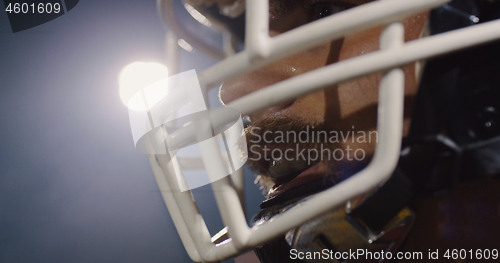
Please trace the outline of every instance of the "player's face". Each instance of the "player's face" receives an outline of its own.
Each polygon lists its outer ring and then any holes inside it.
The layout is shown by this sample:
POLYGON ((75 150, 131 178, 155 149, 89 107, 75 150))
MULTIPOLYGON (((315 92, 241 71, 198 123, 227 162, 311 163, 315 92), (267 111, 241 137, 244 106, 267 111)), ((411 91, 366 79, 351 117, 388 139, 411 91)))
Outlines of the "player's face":
MULTIPOLYGON (((263 174, 271 174, 270 186, 275 186, 270 195, 276 195, 309 181, 325 176, 345 176, 363 167, 372 156, 377 138, 376 130, 378 95, 378 85, 382 74, 373 74, 359 79, 339 84, 328 88, 267 109, 250 117, 255 129, 249 132, 253 137, 249 141, 249 153, 255 167, 263 174), (293 132, 301 138, 299 132, 309 130, 309 138, 302 137, 302 142, 294 141, 292 136, 286 137, 287 132, 293 132), (304 157, 298 155, 297 149, 316 149, 322 156, 314 159, 314 152, 304 151, 304 157), (328 135, 314 140, 311 135, 319 135, 318 131, 326 131, 328 135), (285 138, 279 138, 281 130, 285 138), (330 153, 322 150, 326 148, 330 149, 330 153)), ((221 100, 226 103, 275 83, 336 62, 371 52, 379 49, 379 38, 382 28, 378 27, 349 35, 343 39, 322 45, 287 58, 245 75, 224 83, 220 91, 221 100)), ((275 36, 299 26, 327 16, 372 1, 362 0, 344 0, 340 1, 328 0, 270 0, 270 35, 275 36)), ((405 133, 409 126, 409 118, 417 89, 415 65, 405 66, 405 133)), ((427 14, 420 14, 406 18, 403 22, 405 27, 405 40, 412 40, 419 37, 427 19, 427 14)))

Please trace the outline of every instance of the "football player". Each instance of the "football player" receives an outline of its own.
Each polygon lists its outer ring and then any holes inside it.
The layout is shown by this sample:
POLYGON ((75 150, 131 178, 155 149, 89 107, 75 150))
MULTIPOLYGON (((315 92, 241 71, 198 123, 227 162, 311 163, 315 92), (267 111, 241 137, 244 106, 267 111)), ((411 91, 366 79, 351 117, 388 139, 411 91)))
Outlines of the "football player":
MULTIPOLYGON (((404 86, 404 104, 400 158, 391 176, 364 193, 293 228, 254 247, 255 254, 261 262, 387 262, 394 260, 470 260, 498 257, 500 229, 500 119, 500 44, 492 41, 465 49, 456 47, 453 53, 436 51, 432 58, 400 63, 401 69, 397 72, 385 65, 384 56, 377 63, 381 64, 380 70, 366 70, 365 74, 349 75, 359 64, 346 62, 381 50, 402 47, 404 42, 412 43, 422 39, 488 23, 500 17, 500 2, 493 0, 462 0, 444 1, 431 8, 416 8, 404 15, 387 14, 390 18, 374 25, 364 24, 334 38, 313 37, 324 31, 345 27, 341 15, 365 7, 365 12, 380 12, 379 1, 361 0, 269 0, 266 22, 270 39, 276 39, 302 27, 305 40, 297 46, 304 46, 274 56, 263 48, 243 74, 230 74, 220 88, 220 100, 230 106, 248 96, 279 83, 281 88, 274 95, 283 96, 295 92, 294 82, 319 87, 284 99, 261 96, 262 101, 270 101, 271 107, 251 111, 245 131, 249 163, 258 178, 258 184, 266 189, 267 200, 261 204, 262 210, 252 219, 251 226, 257 227, 288 211, 303 205, 313 196, 345 182, 364 169, 376 158, 380 129, 377 125, 381 118, 392 116, 380 114, 380 83, 398 73, 404 86), (339 81, 323 81, 320 77, 298 78, 338 64, 339 81), (340 17, 320 28, 306 27, 331 16, 340 17), (391 35, 401 37, 401 43, 391 42, 391 35), (272 58, 270 62, 258 62, 262 58, 272 58), (356 257, 345 254, 356 250, 356 257)), ((247 31, 263 29, 250 27, 252 10, 245 10, 245 1, 223 0, 186 0, 182 5, 194 18, 198 15, 223 28, 229 36, 225 50, 217 50, 180 26, 180 19, 170 17, 168 26, 177 36, 210 55, 221 58, 255 46, 267 44, 265 40, 249 40, 247 31)), ((325 69, 317 76, 329 76, 325 69)), ((437 45, 424 48, 441 50, 437 45)), ((400 1, 401 6, 413 1, 400 1)))

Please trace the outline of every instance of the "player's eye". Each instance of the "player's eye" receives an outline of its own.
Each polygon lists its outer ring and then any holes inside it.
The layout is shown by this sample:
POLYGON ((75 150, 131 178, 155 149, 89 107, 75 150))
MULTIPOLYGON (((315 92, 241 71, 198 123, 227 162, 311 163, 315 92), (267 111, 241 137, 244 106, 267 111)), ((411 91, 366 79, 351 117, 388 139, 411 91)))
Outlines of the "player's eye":
POLYGON ((336 1, 314 0, 308 1, 304 4, 305 9, 309 15, 309 22, 311 22, 319 19, 324 18, 336 13, 346 10, 355 6, 355 5, 340 1, 336 1))

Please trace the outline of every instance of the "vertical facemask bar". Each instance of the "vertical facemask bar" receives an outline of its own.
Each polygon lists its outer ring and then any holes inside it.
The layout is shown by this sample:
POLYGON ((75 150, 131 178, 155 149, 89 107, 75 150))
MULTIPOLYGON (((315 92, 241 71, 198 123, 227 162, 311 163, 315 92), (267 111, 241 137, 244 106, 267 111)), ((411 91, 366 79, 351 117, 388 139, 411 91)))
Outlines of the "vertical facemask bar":
MULTIPOLYGON (((168 67, 173 76, 178 72, 178 53, 177 38, 172 31, 169 31, 166 36, 166 47, 167 61, 168 67)), ((185 244, 189 254, 191 258, 195 261, 201 260, 199 256, 195 246, 191 238, 188 234, 187 228, 185 226, 184 217, 181 221, 176 223, 183 229, 178 231, 185 244)), ((234 187, 243 210, 244 199, 243 192, 243 175, 241 169, 231 174, 232 184, 234 187)), ((171 205, 173 213, 181 214, 179 208, 175 202, 171 205)), ((167 201, 172 202, 173 196, 167 194, 164 199, 167 201)), ((169 190, 166 191, 171 191, 169 186, 166 181, 161 183, 162 185, 169 190)), ((218 148, 214 149, 210 149, 210 153, 218 152, 218 148)), ((227 38, 227 41, 231 41, 229 34, 225 34, 227 38)), ((228 182, 226 182, 226 186, 231 184, 228 182)), ((158 184, 160 185, 160 181, 158 184)))
MULTIPOLYGON (((207 227, 202 216, 198 210, 191 191, 181 192, 175 176, 169 176, 175 174, 169 156, 157 154, 156 155, 148 154, 148 158, 150 162, 154 175, 163 198, 166 205, 183 244, 189 256, 193 261, 198 262, 204 261, 198 251, 209 251, 214 249, 215 245, 211 242, 211 238, 207 227)), ((169 31, 166 35, 165 40, 165 48, 168 68, 170 69, 170 75, 175 75, 178 71, 179 58, 177 41, 178 39, 173 32, 169 31)), ((146 144, 154 140, 145 140, 146 147, 151 147, 153 146, 146 144)))
MULTIPOLYGON (((228 178, 224 178, 212 184, 212 186, 216 201, 224 223, 228 228, 228 233, 236 247, 243 249, 249 237, 250 232, 246 220, 238 193, 232 186, 228 178)), ((269 11, 269 4, 268 0, 256 0, 252 1, 246 1, 246 23, 245 50, 256 57, 266 57, 269 44, 269 21, 268 17, 269 11)), ((207 143, 201 147, 204 163, 207 168, 209 176, 214 176, 223 172, 224 168, 224 164, 215 144, 211 145, 207 143)))
MULTIPOLYGON (((337 63, 274 85, 257 91, 227 105, 237 109, 243 114, 249 114, 293 98, 337 83, 382 70, 387 70, 422 59, 426 59, 435 56, 500 38, 500 20, 419 40, 408 43, 399 48, 385 49, 337 63), (261 98, 279 98, 274 101, 263 103, 261 98), (323 80, 324 84, 315 82, 315 79, 323 80)), ((261 225, 253 231, 249 244, 257 245, 264 241, 277 236, 298 225, 297 221, 309 220, 357 195, 364 193, 385 180, 394 168, 398 159, 401 136, 401 119, 394 114, 402 114, 402 106, 398 106, 402 101, 397 90, 381 88, 379 109, 378 128, 380 141, 373 159, 369 166, 349 179, 301 204, 302 205, 276 217, 271 221, 261 225)), ((392 87, 396 86, 392 82, 405 83, 401 75, 395 71, 390 73, 401 77, 390 77, 383 80, 382 87, 388 85, 392 87)))
MULTIPOLYGON (((246 241, 240 237, 246 238, 249 234, 249 228, 236 190, 232 186, 228 177, 217 180, 211 184, 213 191, 223 222, 228 228, 229 235, 237 248, 241 248, 246 241)), ((225 173, 225 166, 215 141, 207 141, 203 144, 200 145, 204 163, 210 177, 213 178, 220 174, 225 173)), ((199 127, 200 130, 206 129, 210 129, 208 120, 205 124, 198 122, 200 125, 205 125, 205 127, 199 127)))
POLYGON ((224 32, 223 35, 223 50, 226 56, 228 57, 234 55, 236 52, 233 42, 234 43, 235 41, 232 34, 228 32, 224 32))
MULTIPOLYGON (((318 211, 324 211, 325 203, 336 204, 341 204, 348 200, 345 197, 354 193, 362 193, 368 189, 360 189, 359 185, 372 187, 383 181, 391 175, 397 163, 401 141, 402 134, 404 87, 404 74, 401 69, 397 68, 388 71, 384 76, 380 83, 378 118, 378 130, 380 137, 380 143, 377 145, 374 157, 369 166, 353 177, 352 181, 348 180, 316 196, 302 204, 297 209, 293 209, 275 217, 271 222, 263 223, 253 236, 251 242, 261 242, 264 238, 267 231, 281 232, 284 224, 287 228, 292 226, 294 219, 302 221, 311 214, 319 215, 318 211)), ((389 25, 383 32, 381 38, 381 48, 386 49, 399 48, 403 45, 404 31, 402 24, 398 22, 389 25)))
POLYGON ((250 1, 246 1, 246 11, 245 48, 245 52, 247 52, 251 58, 257 57, 258 58, 264 58, 269 56, 270 47, 269 44, 270 40, 269 33, 269 0, 252 0, 250 1))
POLYGON ((244 213, 246 214, 245 202, 244 191, 244 183, 243 172, 243 168, 242 168, 238 170, 237 170, 231 174, 230 175, 231 181, 233 186, 237 193, 242 208, 244 213))
POLYGON ((156 160, 154 155, 147 155, 150 162, 158 187, 161 192, 164 201, 168 209, 170 215, 188 255, 193 261, 197 262, 201 262, 201 259, 192 239, 189 233, 188 228, 175 199, 174 194, 167 181, 166 176, 156 160))
MULTIPOLYGON (((166 180, 169 186, 171 187, 172 195, 168 196, 173 198, 176 202, 183 220, 188 227, 187 232, 193 242, 195 250, 199 256, 198 262, 207 261, 205 254, 215 248, 215 244, 211 243, 211 237, 202 216, 197 207, 192 194, 190 190, 182 192, 180 190, 175 176, 172 176, 175 172, 170 161, 166 156, 156 155, 155 158, 157 158, 163 172, 166 176, 166 180)), ((189 255, 193 254, 188 252, 189 255)), ((195 261, 197 260, 191 258, 195 261)))

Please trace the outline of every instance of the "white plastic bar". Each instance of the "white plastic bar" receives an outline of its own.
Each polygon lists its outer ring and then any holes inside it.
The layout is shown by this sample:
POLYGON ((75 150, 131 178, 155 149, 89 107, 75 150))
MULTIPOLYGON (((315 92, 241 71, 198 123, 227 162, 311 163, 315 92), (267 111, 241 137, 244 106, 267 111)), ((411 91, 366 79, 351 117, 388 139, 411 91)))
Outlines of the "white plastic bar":
MULTIPOLYGON (((226 173, 226 166, 221 156, 216 140, 206 140, 203 144, 199 144, 202 154, 204 163, 209 175, 214 183, 211 184, 214 194, 223 222, 228 228, 229 235, 237 248, 242 248, 249 234, 249 230, 243 210, 236 191, 232 186, 228 176, 218 180, 213 180, 213 178, 218 178, 218 175, 226 173)), ((209 120, 197 120, 195 123, 198 131, 210 130, 211 129, 209 120)), ((198 132, 198 136, 201 138, 203 134, 198 132)))
POLYGON ((269 5, 268 0, 252 0, 246 2, 245 46, 245 52, 249 53, 251 57, 259 57, 263 58, 268 56, 270 51, 269 40, 270 40, 269 33, 269 5))
MULTIPOLYGON (((401 66, 414 61, 453 51, 500 38, 500 21, 495 21, 410 42, 397 49, 381 50, 348 60, 305 74, 258 91, 232 102, 227 106, 237 109, 243 114, 250 114, 290 99, 357 77, 371 73, 401 66), (269 98, 263 101, 262 97, 269 98)), ((327 191, 320 193, 309 202, 287 212, 285 217, 280 216, 258 227, 251 229, 249 234, 243 226, 239 230, 239 235, 230 231, 231 237, 238 240, 238 251, 258 244, 267 238, 278 235, 344 202, 349 199, 369 190, 386 177, 391 172, 399 154, 400 129, 394 132, 393 128, 399 126, 396 119, 400 106, 393 105, 398 92, 382 88, 380 98, 379 121, 379 132, 380 144, 374 157, 369 166, 348 180, 327 191)), ((225 213, 227 225, 241 226, 241 219, 233 219, 225 213)), ((240 203, 221 202, 220 208, 230 210, 234 207, 240 207, 240 203)), ((229 192, 228 196, 234 199, 237 195, 233 189, 223 188, 229 192)), ((192 126, 188 125, 181 131, 184 133, 193 132, 189 130, 192 126)), ((227 120, 223 117, 215 119, 216 123, 223 123, 227 120)), ((242 212, 237 211, 237 218, 243 217, 242 212)), ((211 251, 210 254, 214 253, 220 255, 221 252, 211 251)), ((218 247, 214 250, 225 249, 230 249, 218 247)), ((399 82, 404 81, 401 75, 399 82)), ((398 70, 391 73, 397 75, 398 70)))
POLYGON ((174 75, 178 73, 179 58, 179 54, 178 39, 173 32, 169 30, 166 35, 165 40, 166 56, 167 66, 169 73, 170 76, 174 75))
POLYGON ((384 50, 400 48, 404 45, 404 26, 400 23, 392 23, 385 28, 381 34, 380 39, 380 46, 381 50, 384 50))
POLYGON ((236 52, 233 45, 233 35, 228 32, 224 32, 223 35, 223 46, 224 54, 227 56, 231 56, 235 54, 236 52))
POLYGON ((195 48, 200 51, 211 56, 213 58, 221 60, 225 58, 224 52, 219 50, 204 43, 187 31, 184 28, 179 22, 176 17, 173 6, 173 0, 157 0, 157 7, 160 16, 168 27, 168 29, 173 31, 178 37, 183 39, 195 48))
MULTIPOLYGON (((325 41, 337 39, 346 34, 382 24, 384 22, 396 19, 409 14, 421 12, 423 10, 430 9, 450 0, 386 0, 384 1, 375 1, 371 3, 363 5, 317 21, 305 26, 314 34, 321 34, 325 41), (329 26, 325 26, 329 23, 336 25, 335 27, 329 26), (376 10, 381 12, 372 12, 376 10)), ((268 57, 264 59, 256 59, 248 51, 244 51, 215 65, 199 74, 198 78, 202 89, 218 84, 230 78, 246 73, 284 57, 294 54, 290 50, 293 46, 288 45, 288 48, 278 49, 268 57)), ((300 34, 294 33, 302 28, 298 28, 271 39, 270 41, 274 41, 282 37, 286 37, 290 43, 303 43, 301 41, 308 32, 299 32, 300 34)), ((178 137, 179 140, 187 141, 187 137, 194 138, 194 130, 191 126, 191 131, 187 132, 183 129, 173 133, 171 137, 178 137)), ((294 49, 295 53, 304 50, 318 44, 313 44, 306 42, 305 46, 299 46, 294 49)), ((287 91, 289 96, 287 100, 294 97, 291 92, 287 91)), ((281 97, 285 94, 278 94, 277 98, 281 97)), ((275 97, 266 101, 271 102, 275 97)), ((274 106, 276 103, 265 107, 274 106)), ((314 38, 319 36, 313 35, 314 38)))
MULTIPOLYGON (((192 195, 173 195, 178 208, 185 222, 193 227, 187 229, 201 260, 208 262, 224 259, 233 256, 247 248, 257 245, 270 238, 275 237, 300 224, 352 198, 369 190, 389 176, 397 163, 399 154, 402 124, 404 73, 398 69, 390 69, 413 62, 500 38, 500 20, 479 25, 412 42, 398 48, 398 44, 389 29, 383 32, 388 37, 381 43, 389 48, 344 61, 294 78, 255 92, 228 105, 246 115, 323 88, 367 74, 385 70, 390 70, 381 82, 378 117, 379 143, 374 156, 368 167, 347 180, 328 190, 314 196, 303 204, 288 211, 259 226, 249 229, 246 223, 236 190, 231 187, 229 180, 220 180, 212 185, 224 222, 229 228, 229 235, 233 239, 217 247, 207 240, 208 231, 192 200, 192 195)), ((202 86, 212 85, 280 59, 285 55, 290 55, 290 50, 298 51, 307 49, 306 43, 299 44, 275 51, 279 54, 270 56, 266 59, 255 60, 255 55, 250 56, 246 51, 213 67, 202 73, 204 77, 202 86)), ((358 30, 392 21, 400 16, 417 11, 418 4, 427 5, 427 9, 448 1, 411 0, 387 0, 372 2, 372 8, 375 4, 388 8, 381 12, 373 12, 373 8, 367 9, 363 6, 351 10, 363 9, 372 20, 369 22, 365 19, 359 24, 350 23, 354 19, 344 19, 342 30, 328 33, 340 37, 354 29, 358 30), (405 2, 405 6, 415 5, 405 11, 397 10, 399 2, 405 2), (387 13, 392 14, 391 20, 385 20, 387 13), (379 13, 378 19, 369 15, 374 13, 379 13)), ((201 151, 207 159, 209 173, 217 172, 223 164, 219 155, 214 153, 215 145, 210 145, 201 151)), ((180 142, 194 136, 195 132, 193 125, 189 125, 171 136, 172 141, 180 142)), ((227 118, 221 115, 214 125, 226 122, 227 118)), ((291 34, 298 31, 294 30, 282 35, 291 34)), ((175 185, 175 178, 168 184, 175 185)), ((302 36, 297 35, 297 42, 302 36)), ((168 170, 165 166, 161 169, 168 170)))
POLYGON ((153 155, 147 155, 152 168, 158 186, 173 222, 177 230, 183 244, 189 256, 193 261, 197 262, 201 262, 201 259, 195 246, 190 234, 189 233, 188 228, 175 199, 174 200, 173 192, 171 189, 161 168, 153 155))
POLYGON ((377 25, 384 24, 388 24, 392 22, 402 20, 404 17, 427 10, 430 8, 442 5, 450 0, 386 0, 382 1, 376 1, 340 13, 331 17, 331 22, 326 19, 321 19, 315 22, 300 27, 288 33, 281 34, 273 39, 271 52, 280 52, 284 49, 291 53, 295 53, 315 47, 319 43, 325 43, 335 39, 342 38, 346 32, 358 32, 376 26, 371 22, 376 21, 377 25), (348 21, 350 20, 357 20, 355 24, 348 21), (385 18, 378 18, 382 13, 385 18), (329 34, 324 34, 324 31, 330 31, 329 34), (306 38, 302 37, 305 35, 309 36, 306 38))
MULTIPOLYGON (((397 21, 403 17, 430 9, 442 5, 450 0, 388 0, 384 1, 376 1, 353 8, 334 15, 311 23, 269 39, 269 50, 270 54, 264 58, 257 60, 255 54, 246 50, 235 55, 213 66, 199 74, 199 81, 205 86, 209 88, 219 84, 227 80, 252 71, 273 62, 311 48, 319 44, 324 43, 338 39, 349 33, 357 32, 383 24, 387 24, 394 21, 397 21)), ((247 4, 260 1, 247 1, 247 4)))
POLYGON ((233 173, 230 176, 233 186, 237 193, 243 210, 246 214, 245 204, 244 189, 244 185, 243 168, 237 170, 233 173))

